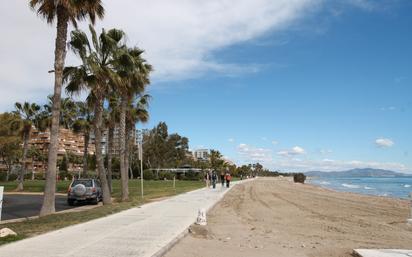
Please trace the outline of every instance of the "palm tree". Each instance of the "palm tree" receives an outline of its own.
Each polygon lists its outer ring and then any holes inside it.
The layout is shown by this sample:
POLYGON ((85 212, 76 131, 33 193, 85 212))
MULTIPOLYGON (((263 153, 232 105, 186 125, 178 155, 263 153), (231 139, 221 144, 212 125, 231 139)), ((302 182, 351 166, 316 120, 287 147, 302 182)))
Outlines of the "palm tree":
POLYGON ((32 128, 38 114, 40 110, 40 106, 34 103, 23 102, 23 104, 16 102, 15 105, 15 109, 14 113, 20 116, 22 123, 23 149, 22 162, 22 167, 20 170, 19 178, 19 182, 17 188, 18 191, 23 191, 23 187, 24 177, 26 172, 27 166, 27 161, 26 159, 29 147, 29 141, 32 128))
POLYGON ((133 178, 133 174, 129 163, 134 161, 129 159, 134 155, 130 155, 130 151, 133 144, 130 140, 134 138, 130 137, 134 127, 135 127, 137 122, 146 123, 149 118, 149 113, 147 109, 148 108, 149 100, 151 96, 147 94, 144 95, 142 95, 135 99, 134 103, 130 105, 127 111, 126 120, 126 138, 125 161, 125 165, 127 169, 130 173, 130 177, 133 178))
POLYGON ((107 144, 107 171, 108 181, 110 192, 112 192, 112 170, 113 150, 114 130, 119 121, 119 102, 120 100, 117 94, 113 94, 109 97, 108 101, 109 103, 108 105, 108 109, 105 116, 105 125, 107 129, 108 133, 107 144))
POLYGON ((92 111, 92 104, 86 101, 87 102, 76 102, 77 108, 77 118, 73 124, 73 129, 75 133, 83 133, 84 141, 83 164, 83 177, 87 177, 88 165, 88 147, 90 139, 90 134, 92 130, 92 122, 93 118, 92 111))
POLYGON ((57 30, 55 42, 55 49, 54 72, 55 76, 51 127, 47 174, 43 204, 40 212, 40 216, 51 214, 55 212, 55 198, 57 158, 59 129, 60 111, 61 94, 63 79, 63 71, 66 54, 66 46, 68 25, 70 21, 76 27, 78 21, 86 19, 87 16, 93 24, 95 22, 96 16, 101 19, 104 15, 104 9, 100 0, 84 0, 80 1, 76 0, 30 0, 29 4, 32 9, 36 11, 38 15, 45 19, 50 25, 57 19, 57 30))
POLYGON ((92 35, 92 47, 86 34, 82 31, 76 30, 71 33, 71 39, 69 44, 74 53, 82 59, 82 65, 75 67, 66 67, 64 71, 64 78, 68 83, 66 89, 68 93, 77 93, 85 90, 89 92, 88 100, 94 104, 94 116, 93 123, 95 138, 96 160, 99 177, 102 183, 103 195, 103 204, 111 204, 110 191, 108 185, 104 164, 101 141, 102 137, 103 117, 103 106, 104 100, 109 94, 111 88, 109 82, 113 74, 111 68, 111 64, 113 53, 121 46, 124 39, 124 32, 116 29, 112 29, 107 32, 104 29, 98 38, 93 27, 89 26, 90 31, 92 35))
POLYGON ((74 122, 76 121, 77 109, 78 106, 76 104, 71 98, 67 97, 68 98, 63 98, 61 99, 60 116, 60 126, 61 126, 67 129, 73 129, 74 122))
POLYGON ((126 158, 126 115, 128 104, 135 95, 143 92, 145 88, 150 82, 149 75, 152 70, 152 66, 145 61, 142 57, 143 51, 136 47, 134 48, 123 48, 118 51, 115 60, 114 65, 117 75, 114 83, 121 96, 120 116, 119 127, 120 149, 120 168, 122 191, 122 201, 127 201, 129 193, 128 190, 128 170, 126 158))

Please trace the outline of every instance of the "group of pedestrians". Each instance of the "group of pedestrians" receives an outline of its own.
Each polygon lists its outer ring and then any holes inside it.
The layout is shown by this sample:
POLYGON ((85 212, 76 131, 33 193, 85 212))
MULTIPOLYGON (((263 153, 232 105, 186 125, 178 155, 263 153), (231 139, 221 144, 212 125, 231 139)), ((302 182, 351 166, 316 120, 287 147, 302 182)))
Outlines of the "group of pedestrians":
MULTIPOLYGON (((219 178, 218 177, 216 170, 211 171, 213 172, 207 172, 205 177, 207 185, 208 188, 210 185, 209 183, 211 182, 213 188, 215 188, 219 178)), ((231 174, 228 172, 223 172, 223 170, 220 174, 220 183, 221 181, 222 189, 226 184, 226 186, 228 189, 230 185, 230 181, 232 180, 231 174)))

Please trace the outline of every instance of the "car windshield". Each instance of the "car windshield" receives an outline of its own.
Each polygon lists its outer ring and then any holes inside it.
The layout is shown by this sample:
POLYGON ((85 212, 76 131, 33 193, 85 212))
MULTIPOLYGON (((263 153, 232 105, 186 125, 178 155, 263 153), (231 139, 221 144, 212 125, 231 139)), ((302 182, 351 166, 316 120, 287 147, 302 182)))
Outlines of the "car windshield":
POLYGON ((72 183, 72 187, 77 186, 75 185, 81 184, 85 186, 86 187, 92 187, 93 185, 92 180, 77 180, 72 183))

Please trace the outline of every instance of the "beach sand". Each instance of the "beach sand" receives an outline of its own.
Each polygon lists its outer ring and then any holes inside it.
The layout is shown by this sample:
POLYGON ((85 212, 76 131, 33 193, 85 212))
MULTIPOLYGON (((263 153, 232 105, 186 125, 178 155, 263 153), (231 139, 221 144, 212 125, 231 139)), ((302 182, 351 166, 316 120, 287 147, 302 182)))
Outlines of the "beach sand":
POLYGON ((409 214, 409 202, 404 200, 337 192, 310 185, 294 184, 290 180, 279 178, 260 178, 260 179, 237 186, 230 192, 208 214, 208 226, 202 226, 192 225, 190 233, 169 251, 165 257, 242 257, 261 256, 298 257, 302 256, 317 257, 350 257, 353 248, 395 248, 412 249, 412 226, 405 225, 409 214))

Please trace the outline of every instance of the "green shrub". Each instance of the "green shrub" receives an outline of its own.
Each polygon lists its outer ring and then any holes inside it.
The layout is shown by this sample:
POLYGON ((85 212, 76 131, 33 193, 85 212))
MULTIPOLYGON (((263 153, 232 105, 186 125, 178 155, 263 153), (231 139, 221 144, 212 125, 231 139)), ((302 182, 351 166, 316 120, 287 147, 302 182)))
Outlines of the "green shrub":
POLYGON ((191 180, 195 181, 196 180, 200 180, 202 177, 201 173, 198 173, 191 171, 188 172, 184 174, 186 175, 181 176, 184 177, 180 179, 185 180, 191 180))
POLYGON ((296 173, 295 175, 294 173, 293 179, 294 177, 294 182, 296 183, 300 183, 304 184, 306 179, 306 176, 302 173, 296 173))
POLYGON ((2 182, 6 181, 7 173, 5 172, 0 172, 0 181, 4 181, 2 182))
POLYGON ((148 170, 144 170, 143 174, 143 178, 146 180, 152 180, 156 179, 156 177, 153 173, 153 172, 148 170))
POLYGON ((18 177, 17 174, 10 174, 9 177, 9 181, 13 181, 17 180, 18 177))
POLYGON ((67 171, 60 171, 58 175, 59 175, 59 180, 65 180, 66 177, 67 179, 68 180, 72 180, 73 176, 73 174, 67 171))
POLYGON ((174 173, 166 172, 159 172, 159 180, 173 180, 173 179, 175 175, 174 173))

